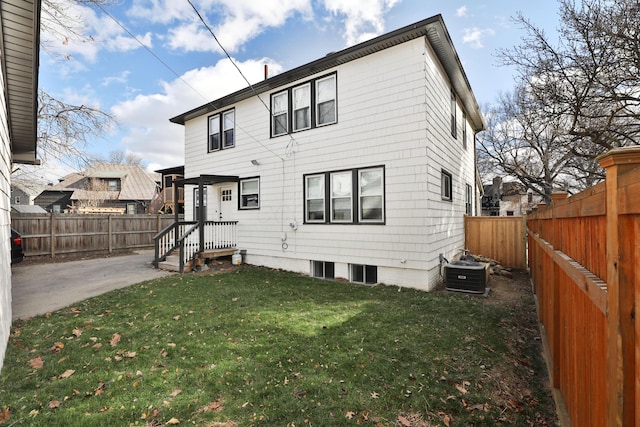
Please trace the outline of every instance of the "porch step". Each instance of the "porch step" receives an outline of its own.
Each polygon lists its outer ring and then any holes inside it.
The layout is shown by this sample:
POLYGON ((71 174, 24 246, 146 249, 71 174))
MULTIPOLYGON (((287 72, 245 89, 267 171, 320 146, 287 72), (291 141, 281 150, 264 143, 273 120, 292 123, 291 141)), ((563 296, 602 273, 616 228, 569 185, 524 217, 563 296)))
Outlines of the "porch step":
MULTIPOLYGON (((164 261, 158 263, 158 269, 169 271, 173 271, 180 272, 180 260, 179 255, 168 255, 164 261)), ((187 263, 184 267, 184 272, 191 271, 191 264, 187 263)))

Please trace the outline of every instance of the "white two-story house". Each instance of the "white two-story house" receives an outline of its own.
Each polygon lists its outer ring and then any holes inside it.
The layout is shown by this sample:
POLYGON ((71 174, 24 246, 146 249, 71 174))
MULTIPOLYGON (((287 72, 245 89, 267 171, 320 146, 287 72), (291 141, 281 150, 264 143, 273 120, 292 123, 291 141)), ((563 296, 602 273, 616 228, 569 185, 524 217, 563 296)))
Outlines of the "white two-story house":
MULTIPOLYGON (((185 218, 210 222, 231 221, 234 227, 232 247, 242 251, 246 263, 295 271, 329 279, 341 279, 368 284, 384 283, 430 290, 441 281, 442 257, 453 259, 464 247, 464 214, 472 215, 477 202, 474 136, 484 128, 483 117, 440 14, 313 61, 206 104, 171 119, 185 128, 185 218)), ((202 231, 199 237, 210 240, 214 234, 202 231)))

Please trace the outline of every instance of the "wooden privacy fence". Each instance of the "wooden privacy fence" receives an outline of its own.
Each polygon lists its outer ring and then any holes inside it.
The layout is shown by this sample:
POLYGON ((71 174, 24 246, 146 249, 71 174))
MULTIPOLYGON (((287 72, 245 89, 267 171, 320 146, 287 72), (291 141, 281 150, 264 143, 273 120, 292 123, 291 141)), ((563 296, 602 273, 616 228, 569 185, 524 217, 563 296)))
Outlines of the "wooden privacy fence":
POLYGON ((503 266, 512 268, 523 269, 527 268, 526 247, 526 217, 495 217, 485 216, 473 217, 465 216, 465 248, 473 254, 486 256, 497 261, 503 266))
POLYGON ((49 255, 53 257, 57 255, 93 251, 105 251, 112 252, 118 250, 142 248, 154 248, 153 238, 156 234, 175 220, 174 215, 80 215, 58 214, 13 214, 11 219, 13 228, 22 234, 25 256, 49 255))
POLYGON ((640 265, 640 146, 611 150, 598 159, 606 171, 606 181, 569 198, 564 194, 555 194, 551 206, 543 208, 528 217, 529 263, 535 293, 537 297, 539 318, 543 328, 552 385, 559 391, 573 426, 640 426, 640 324, 636 319, 636 304, 640 304, 640 271, 635 267, 640 265))

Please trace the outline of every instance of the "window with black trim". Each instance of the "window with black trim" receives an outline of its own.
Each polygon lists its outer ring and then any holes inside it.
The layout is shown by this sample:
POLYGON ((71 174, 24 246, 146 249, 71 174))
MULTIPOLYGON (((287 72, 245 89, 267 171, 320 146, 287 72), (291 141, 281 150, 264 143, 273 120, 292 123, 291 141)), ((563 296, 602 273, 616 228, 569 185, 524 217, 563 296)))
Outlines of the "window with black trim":
POLYGON ((457 138, 457 116, 456 118, 457 110, 457 105, 456 96, 454 91, 451 87, 450 94, 450 101, 451 129, 451 135, 455 138, 457 138))
POLYGON ((367 284, 375 284, 378 282, 377 275, 377 266, 363 265, 355 264, 351 264, 350 267, 351 278, 351 282, 367 284))
POLYGON ((464 111, 462 114, 462 126, 463 124, 462 132, 463 148, 466 149, 467 149, 467 125, 466 114, 464 111))
POLYGON ((272 123, 272 136, 279 136, 288 133, 288 112, 289 108, 288 91, 284 91, 273 95, 271 99, 272 123))
POLYGON ((328 279, 335 279, 335 266, 334 262, 318 261, 311 261, 311 272, 313 277, 328 279))
POLYGON ((465 211, 467 215, 471 216, 473 213, 472 205, 473 197, 472 187, 470 184, 466 184, 466 192, 465 207, 465 211))
POLYGON ((231 148, 235 146, 235 110, 230 110, 220 114, 216 114, 209 117, 208 124, 208 152, 218 151, 222 149, 231 148))
POLYGON ((384 224, 385 220, 384 166, 371 167, 304 175, 305 223, 337 223, 352 224, 361 223, 384 224))
POLYGON ((443 200, 452 201, 452 175, 448 172, 442 169, 441 174, 441 196, 443 200))
POLYGON ((239 183, 239 190, 240 198, 239 196, 240 209, 259 209, 260 205, 259 195, 260 189, 260 181, 258 176, 253 178, 241 179, 239 183))
POLYGON ((271 95, 271 138, 289 133, 301 131, 336 123, 337 119, 337 75, 334 73, 327 76, 311 80, 271 95))

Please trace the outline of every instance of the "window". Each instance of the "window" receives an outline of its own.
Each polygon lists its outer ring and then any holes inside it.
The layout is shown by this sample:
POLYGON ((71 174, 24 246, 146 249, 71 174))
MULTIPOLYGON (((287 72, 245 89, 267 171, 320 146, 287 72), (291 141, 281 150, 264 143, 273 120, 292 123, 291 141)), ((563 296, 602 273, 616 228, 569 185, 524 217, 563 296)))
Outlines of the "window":
POLYGON ((288 92, 284 91, 277 94, 273 95, 272 100, 272 135, 275 136, 286 134, 288 131, 288 92))
POLYGON ((114 179, 115 180, 108 180, 108 190, 111 191, 118 191, 119 189, 119 181, 114 179))
POLYGON ((448 172, 441 170, 441 195, 443 200, 452 201, 452 175, 448 172))
POLYGON ((314 223, 345 223, 352 224, 363 223, 384 224, 385 220, 384 209, 384 166, 367 168, 311 174, 305 176, 305 222, 314 223))
POLYGON ((235 114, 234 110, 223 113, 223 148, 229 148, 235 145, 234 137, 235 121, 235 114))
POLYGON ((232 199, 232 190, 230 189, 225 189, 221 190, 221 200, 224 201, 231 201, 232 199))
POLYGON ((473 197, 472 186, 468 184, 466 184, 466 193, 465 206, 465 210, 466 214, 470 216, 473 214, 472 205, 473 197))
POLYGON ((305 84, 305 85, 297 87, 293 89, 293 130, 296 131, 307 129, 311 127, 310 108, 311 99, 310 84, 305 84))
POLYGON ((130 215, 136 214, 136 204, 134 203, 128 203, 126 206, 126 212, 129 216, 130 215))
POLYGON ((507 211, 506 214, 508 216, 514 216, 514 211, 507 211))
POLYGON ((330 174, 331 180, 331 222, 352 222, 352 171, 347 171, 345 172, 338 172, 330 174))
POLYGON ((352 264, 350 269, 351 273, 351 280, 352 282, 368 284, 376 284, 378 280, 377 279, 377 267, 375 266, 364 265, 352 264))
MULTIPOLYGON (((195 187, 193 194, 194 208, 193 213, 194 211, 193 217, 195 221, 198 221, 200 217, 200 209, 199 201, 200 203, 199 194, 199 189, 195 187)), ((207 221, 207 188, 203 186, 203 205, 202 203, 203 211, 203 221, 207 221)))
POLYGON ((384 177, 382 168, 377 168, 373 169, 358 170, 359 207, 359 220, 362 222, 379 222, 384 220, 383 212, 384 200, 383 183, 384 177))
POLYGON ((310 129, 326 125, 337 123, 337 75, 335 73, 305 82, 300 85, 275 93, 271 95, 271 138, 289 133, 310 129))
MULTIPOLYGON (((240 188, 240 209, 259 209, 259 178, 251 178, 249 179, 242 179, 239 184, 240 188)), ((224 193, 223 196, 224 199, 224 193)))
POLYGON ((61 213, 61 205, 53 205, 52 208, 52 212, 57 214, 61 213))
POLYGON ((325 218, 325 200, 324 175, 313 175, 305 177, 305 194, 306 202, 305 200, 306 220, 308 222, 324 222, 325 218))
POLYGON ((20 196, 15 196, 14 199, 14 204, 21 204, 21 200, 20 196))
POLYGON ((456 117, 457 109, 457 105, 456 96, 454 91, 451 87, 450 96, 451 100, 450 104, 451 124, 451 135, 455 138, 457 138, 457 121, 456 117))
POLYGON ((336 122, 336 76, 334 75, 316 81, 316 124, 319 126, 334 123, 336 122))
POLYGON ((466 149, 467 149, 467 125, 466 114, 464 111, 462 114, 462 122, 463 127, 462 130, 463 148, 466 149))
POLYGON ((221 114, 217 114, 209 117, 209 129, 208 152, 217 151, 223 149, 235 147, 235 110, 231 110, 221 114))
POLYGON ((216 115, 209 118, 209 135, 208 150, 209 152, 216 151, 220 149, 220 115, 216 115))
POLYGON ((314 277, 328 279, 335 279, 335 266, 333 262, 315 261, 311 261, 312 276, 314 277))

